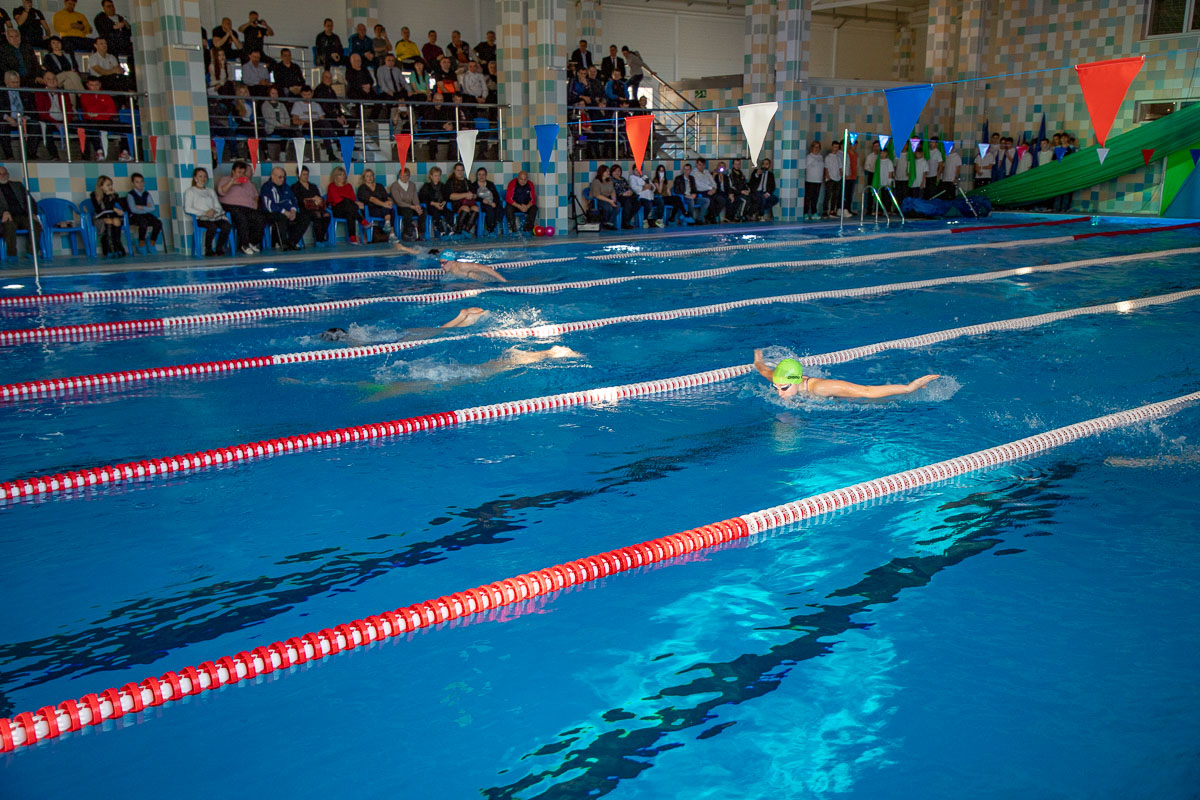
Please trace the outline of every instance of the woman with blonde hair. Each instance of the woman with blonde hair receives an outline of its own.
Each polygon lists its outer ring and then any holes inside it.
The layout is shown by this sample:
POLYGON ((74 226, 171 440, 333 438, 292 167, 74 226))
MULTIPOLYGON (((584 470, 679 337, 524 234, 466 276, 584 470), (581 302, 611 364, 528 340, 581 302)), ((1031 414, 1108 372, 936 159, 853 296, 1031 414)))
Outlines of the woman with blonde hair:
POLYGON ((348 224, 350 244, 357 244, 359 240, 357 234, 358 228, 364 221, 363 212, 364 204, 358 201, 353 187, 348 183, 346 170, 339 166, 332 171, 326 191, 326 206, 334 219, 344 219, 348 224))

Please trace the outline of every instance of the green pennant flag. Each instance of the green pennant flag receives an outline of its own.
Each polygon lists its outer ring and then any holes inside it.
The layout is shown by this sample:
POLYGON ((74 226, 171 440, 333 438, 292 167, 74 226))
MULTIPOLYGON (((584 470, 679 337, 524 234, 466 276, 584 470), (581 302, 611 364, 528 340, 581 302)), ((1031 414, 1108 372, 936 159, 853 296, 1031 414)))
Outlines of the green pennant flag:
POLYGON ((881 172, 882 160, 887 156, 886 149, 881 151, 872 176, 872 187, 878 190, 881 186, 881 172))
MULTIPOLYGON (((1161 203, 1161 209, 1164 213, 1173 201, 1187 179, 1196 168, 1196 164, 1187 148, 1168 155, 1163 178, 1163 193, 1161 203)), ((1200 143, 1197 143, 1196 147, 1200 147, 1200 143)))

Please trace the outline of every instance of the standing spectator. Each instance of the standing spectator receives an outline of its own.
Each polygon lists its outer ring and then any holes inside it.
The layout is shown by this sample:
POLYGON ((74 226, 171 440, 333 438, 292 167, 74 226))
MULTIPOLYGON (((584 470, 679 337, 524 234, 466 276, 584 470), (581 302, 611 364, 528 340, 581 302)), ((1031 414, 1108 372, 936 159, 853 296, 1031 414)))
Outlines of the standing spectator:
POLYGON ((471 52, 469 44, 461 39, 461 33, 457 30, 453 30, 451 36, 451 41, 447 49, 447 54, 451 58, 455 70, 460 73, 465 71, 466 66, 471 60, 470 56, 471 52))
MULTIPOLYGON (((309 133, 323 144, 330 162, 337 160, 332 143, 328 136, 331 131, 331 122, 325 118, 324 110, 321 103, 314 101, 314 91, 309 85, 303 85, 301 93, 301 98, 294 103, 291 109, 292 125, 301 133, 309 133)), ((312 155, 315 161, 317 156, 315 151, 312 155)))
POLYGON ((4 31, 5 42, 0 45, 0 70, 16 72, 22 79, 31 79, 38 73, 37 58, 30 48, 22 41, 19 29, 9 28, 4 31))
POLYGON ((630 98, 636 100, 638 96, 638 89, 644 77, 644 72, 645 64, 639 52, 632 50, 631 51, 627 45, 622 47, 622 53, 629 69, 629 77, 628 86, 630 98))
POLYGON ((42 12, 33 6, 33 0, 22 0, 22 4, 13 10, 13 19, 24 41, 36 48, 44 48, 47 40, 53 33, 42 12))
POLYGON ((112 178, 105 175, 100 175, 91 194, 93 210, 92 222, 96 229, 103 257, 123 257, 127 256, 122 239, 122 231, 125 213, 120 204, 119 198, 114 190, 112 178))
POLYGON ((242 253, 249 255, 260 252, 260 245, 265 227, 265 216, 259 209, 259 193, 249 176, 250 167, 245 161, 236 161, 232 166, 231 174, 219 180, 217 186, 217 193, 221 200, 221 205, 229 214, 236 232, 237 246, 242 253))
POLYGON ((697 219, 696 222, 705 223, 718 220, 725 208, 725 197, 718 192, 715 180, 712 175, 707 169, 707 161, 702 157, 696 160, 696 167, 693 175, 698 194, 707 201, 705 205, 707 209, 703 219, 697 219))
POLYGON ((845 211, 841 193, 843 158, 840 141, 834 141, 831 145, 831 150, 824 158, 824 177, 826 197, 826 216, 849 216, 849 212, 845 211))
POLYGON ((1027 139, 1022 143, 1023 151, 1018 150, 1017 163, 1015 174, 1022 174, 1033 168, 1033 156, 1027 139))
POLYGON ((646 179, 641 169, 635 165, 628 180, 642 210, 647 227, 662 227, 662 219, 664 211, 664 206, 662 198, 657 196, 650 181, 646 179))
POLYGON ((651 183, 655 193, 662 200, 664 209, 670 208, 672 212, 669 218, 664 215, 664 226, 677 216, 681 216, 684 212, 683 200, 674 194, 672 189, 673 185, 665 166, 661 164, 656 168, 654 177, 651 183))
POLYGON ((266 96, 271 84, 271 78, 270 71, 266 64, 262 63, 262 50, 253 50, 248 53, 247 60, 243 63, 241 73, 241 82, 247 86, 252 96, 259 97, 266 96))
POLYGON ((43 69, 55 72, 60 85, 69 90, 76 91, 81 91, 83 87, 81 77, 75 68, 75 63, 71 55, 65 53, 62 47, 61 39, 55 35, 46 40, 50 51, 45 53, 42 60, 43 69))
POLYGON ((819 209, 819 202, 824 173, 824 160, 821 154, 821 143, 815 140, 810 143, 809 150, 805 160, 804 211, 804 220, 815 219, 821 216, 819 209))
POLYGON ((895 164, 893 158, 886 150, 881 153, 878 165, 880 189, 881 200, 893 186, 895 173, 895 164))
POLYGON ((410 169, 406 167, 401 170, 396 180, 388 189, 395 208, 401 219, 401 226, 400 235, 403 240, 408 241, 419 240, 423 227, 423 219, 424 211, 420 203, 416 185, 411 179, 410 169))
POLYGON ((224 16, 219 27, 214 30, 212 40, 212 46, 214 50, 223 50, 227 61, 240 60, 242 56, 242 44, 234 29, 230 18, 224 16))
POLYGON ((442 170, 435 166, 428 171, 426 183, 419 190, 419 198, 432 222, 433 228, 443 236, 450 235, 454 218, 454 212, 446 185, 441 183, 442 170))
POLYGON ((992 179, 992 172, 995 165, 997 154, 993 148, 989 145, 987 152, 975 159, 975 172, 974 187, 979 188, 990 183, 992 179))
POLYGON ((374 54, 374 60, 377 65, 382 65, 384 61, 384 57, 393 52, 393 46, 387 33, 385 27, 381 24, 376 24, 373 29, 372 45, 374 54))
POLYGON ((615 231, 616 227, 614 220, 620 209, 620 204, 615 195, 614 185, 609 175, 609 169, 607 165, 600 164, 597 169, 589 188, 591 198, 602 219, 602 228, 615 231))
POLYGON ((471 61, 468 66, 468 71, 462 75, 461 86, 465 97, 477 103, 482 104, 487 102, 488 90, 486 78, 481 71, 478 62, 471 61))
POLYGON ((25 188, 20 182, 11 180, 8 169, 0 163, 0 225, 7 248, 7 252, 16 255, 18 251, 16 239, 18 230, 29 230, 33 233, 29 238, 28 253, 33 254, 34 240, 41 236, 41 226, 36 217, 36 204, 28 195, 25 188), (35 216, 31 222, 30 211, 31 205, 35 216))
POLYGON ((909 196, 920 198, 924 197, 925 182, 928 176, 928 162, 922 152, 917 152, 912 166, 908 190, 909 196))
POLYGON ((136 232, 136 249, 152 252, 162 230, 162 224, 158 216, 158 206, 151 192, 146 189, 144 176, 140 173, 133 173, 130 177, 132 187, 125 197, 125 206, 128 211, 128 218, 130 229, 136 232))
POLYGON ((487 170, 481 166, 476 172, 475 184, 472 188, 478 201, 478 205, 483 217, 485 232, 489 234, 494 233, 499 223, 501 211, 501 203, 499 194, 496 186, 489 178, 487 170))
POLYGON ((933 196, 937 191, 941 173, 941 169, 944 159, 942 146, 939 137, 933 136, 930 140, 929 154, 926 169, 926 184, 925 195, 927 199, 933 196))
POLYGON ((59 160, 59 153, 57 147, 57 131, 64 127, 64 111, 67 116, 72 114, 73 108, 70 96, 59 90, 56 75, 48 70, 43 73, 42 81, 46 91, 36 93, 34 100, 39 120, 49 126, 49 135, 45 137, 45 144, 51 159, 59 160))
POLYGON ((366 227, 371 228, 378 222, 382 223, 381 228, 387 235, 389 241, 393 243, 398 240, 393 231, 392 220, 395 206, 387 189, 380 183, 376 181, 375 171, 366 168, 363 173, 359 186, 356 192, 356 200, 362 206, 364 213, 364 223, 366 227))
POLYGON ((315 57, 317 66, 328 68, 343 64, 343 46, 339 36, 335 33, 332 19, 326 18, 323 22, 323 31, 317 34, 315 41, 315 57))
POLYGON ((858 171, 858 155, 855 144, 851 142, 846 151, 846 155, 844 183, 845 187, 845 206, 847 211, 852 211, 854 195, 857 181, 858 171))
POLYGON ((292 127, 291 116, 287 107, 279 98, 279 91, 277 87, 271 86, 268 91, 268 99, 262 104, 261 113, 262 131, 267 142, 267 157, 270 162, 278 161, 282 149, 286 149, 286 144, 289 139, 297 135, 296 129, 292 127))
MULTIPOLYGON (((25 114, 26 99, 20 91, 20 77, 15 71, 9 70, 4 73, 5 90, 0 92, 0 152, 5 160, 12 160, 14 156, 11 140, 12 135, 20 135, 19 118, 25 114)), ((32 127, 27 129, 28 136, 27 147, 30 159, 35 156, 37 139, 32 127)))
POLYGON ((487 31, 485 35, 486 40, 477 44, 474 49, 477 59, 481 65, 485 65, 496 60, 497 47, 496 46, 496 36, 494 31, 487 31))
POLYGON ((390 51, 384 54, 382 64, 378 67, 376 75, 376 84, 381 98, 395 102, 404 102, 408 96, 407 86, 402 72, 396 64, 396 58, 390 51))
POLYGON ((428 31, 428 41, 421 49, 421 55, 427 66, 436 65, 440 59, 444 55, 443 50, 437 43, 438 34, 435 30, 428 31))
POLYGON ((407 27, 401 27, 401 39, 395 44, 395 55, 398 62, 401 67, 411 67, 420 60, 421 56, 420 50, 416 44, 410 40, 410 29, 407 27))
POLYGON ((615 164, 610 168, 610 173, 614 196, 621 209, 622 223, 622 229, 634 229, 633 219, 640 205, 639 201, 629 182, 624 178, 623 171, 619 164, 615 164))
POLYGON ((672 187, 673 193, 681 199, 684 213, 692 216, 694 222, 698 224, 703 223, 709 201, 708 197, 700 194, 693 174, 691 162, 685 162, 682 166, 681 174, 675 177, 672 187))
POLYGON ((750 183, 756 218, 760 219, 765 215, 767 219, 774 220, 772 208, 780 202, 776 189, 775 179, 771 170, 772 162, 771 158, 764 158, 751 174, 750 183))
POLYGON ((751 192, 747 178, 742 170, 742 161, 739 157, 731 160, 730 183, 734 193, 734 200, 726 217, 736 222, 743 222, 751 203, 751 192))
POLYGON ((349 234, 349 240, 351 244, 358 244, 357 230, 363 222, 363 204, 357 201, 355 190, 348 184, 346 171, 343 167, 339 166, 332 171, 329 183, 326 188, 326 204, 333 219, 342 219, 346 221, 349 234))
POLYGON ((129 58, 133 58, 132 35, 131 26, 127 20, 116 12, 113 0, 104 0, 101 4, 102 11, 95 15, 93 22, 98 36, 104 38, 107 42, 110 50, 113 54, 129 58))
POLYGON ((942 185, 942 189, 947 195, 946 199, 953 200, 957 193, 957 187, 958 175, 961 164, 961 157, 957 150, 952 149, 950 153, 946 154, 941 169, 942 185))
MULTIPOLYGON (((360 102, 374 100, 374 80, 370 70, 365 67, 360 53, 350 53, 349 64, 345 72, 345 96, 347 100, 360 102)), ((363 113, 366 119, 374 119, 377 113, 384 111, 382 106, 370 105, 363 107, 363 113)), ((357 117, 358 108, 352 108, 351 117, 357 117)))
POLYGON ((480 211, 476 196, 471 183, 466 178, 464 165, 460 162, 455 165, 447 183, 448 197, 456 212, 456 219, 454 229, 455 234, 474 231, 475 223, 480 211))
POLYGON ((208 171, 203 168, 196 168, 193 173, 191 185, 184 193, 184 211, 195 218, 195 224, 205 230, 205 257, 225 256, 225 248, 231 226, 222 208, 217 194, 208 186, 208 171))
POLYGON ((126 148, 124 133, 120 126, 117 107, 113 97, 102 92, 100 80, 97 76, 89 76, 86 82, 87 92, 79 96, 79 109, 81 120, 86 131, 84 152, 80 154, 86 156, 86 148, 91 145, 93 153, 93 158, 98 161, 103 159, 102 134, 116 134, 119 143, 119 158, 122 162, 131 160, 126 148))
POLYGON ((292 190, 298 201, 301 209, 310 216, 313 225, 314 241, 318 243, 324 242, 327 234, 330 215, 325 205, 325 201, 319 186, 311 182, 308 166, 302 166, 299 172, 297 180, 292 186, 292 190))
POLYGON ((603 75, 610 75, 615 71, 620 74, 618 76, 623 82, 626 76, 626 61, 618 55, 618 51, 615 44, 609 46, 609 55, 602 60, 600 70, 603 75))
POLYGON ((273 73, 275 84, 279 88, 281 96, 290 97, 299 97, 301 89, 305 83, 303 69, 297 64, 292 61, 290 48, 283 48, 280 53, 280 59, 274 64, 273 73))
POLYGON ((876 204, 871 190, 874 185, 874 177, 877 171, 881 153, 880 142, 876 139, 872 142, 870 151, 865 158, 864 165, 863 208, 864 214, 871 214, 876 204))
POLYGON ((528 178, 528 174, 525 170, 521 170, 514 179, 510 181, 506 189, 505 206, 505 211, 510 232, 517 232, 515 213, 525 213, 525 218, 524 232, 528 233, 534 229, 537 220, 536 197, 536 190, 528 178))
POLYGON ((248 13, 248 21, 240 26, 237 30, 242 34, 243 48, 243 57, 247 57, 252 53, 258 52, 265 63, 271 64, 271 60, 266 57, 264 53, 265 37, 274 36, 275 32, 264 19, 260 18, 258 12, 253 10, 248 13))
POLYGON ((362 57, 364 61, 373 57, 374 51, 374 46, 373 39, 368 35, 366 27, 364 23, 358 23, 355 28, 355 32, 348 37, 348 55, 358 54, 362 57))
POLYGON ((98 78, 105 91, 117 92, 130 90, 130 86, 124 71, 117 57, 108 51, 108 42, 102 37, 95 40, 95 52, 89 57, 88 74, 98 78))
POLYGON ((900 151, 894 159, 894 193, 896 202, 902 204, 908 193, 907 189, 910 176, 908 156, 904 149, 908 147, 907 143, 903 143, 900 151))
POLYGON ((293 190, 286 182, 286 177, 284 169, 277 166, 272 169, 268 183, 264 186, 261 194, 262 206, 268 221, 274 232, 274 237, 284 251, 297 250, 312 220, 311 215, 301 208, 293 190))
POLYGON ((83 15, 75 10, 77 0, 64 0, 62 9, 54 13, 52 20, 53 27, 57 33, 63 40, 64 48, 67 52, 90 52, 93 47, 93 41, 89 37, 93 30, 91 25, 83 15))
POLYGON ((587 69, 595 66, 593 57, 588 48, 588 41, 580 39, 578 49, 572 53, 568 63, 576 65, 577 68, 587 69))

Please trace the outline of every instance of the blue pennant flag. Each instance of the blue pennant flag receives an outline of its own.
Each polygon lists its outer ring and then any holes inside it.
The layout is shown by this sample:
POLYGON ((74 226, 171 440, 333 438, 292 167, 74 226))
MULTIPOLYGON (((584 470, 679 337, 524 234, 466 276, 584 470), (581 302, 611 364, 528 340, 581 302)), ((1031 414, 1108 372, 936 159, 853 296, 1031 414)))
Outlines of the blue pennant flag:
POLYGON ((213 141, 216 153, 216 159, 218 166, 222 161, 223 154, 225 147, 225 139, 221 137, 215 137, 213 141))
POLYGON ((537 147, 541 162, 541 168, 544 173, 549 170, 552 162, 552 158, 556 150, 560 127, 557 122, 534 125, 537 147))
POLYGON ((1190 153, 1193 159, 1194 167, 1200 166, 1200 149, 1190 149, 1190 153))
POLYGON ((914 128, 921 112, 930 98, 933 90, 932 83, 917 86, 889 89, 885 90, 889 118, 893 139, 899 141, 907 139, 914 128))
POLYGON ((353 151, 356 137, 352 135, 350 136, 339 136, 338 139, 344 167, 348 175, 350 173, 353 151))
POLYGON ((128 151, 131 157, 133 156, 134 144, 134 137, 132 133, 128 134, 125 134, 125 136, 128 148, 128 151))
POLYGON ((1064 146, 1058 146, 1053 148, 1054 156, 1055 160, 1061 161, 1068 149, 1064 146))
POLYGON ((849 132, 849 138, 851 145, 856 145, 859 134, 854 132, 849 132))

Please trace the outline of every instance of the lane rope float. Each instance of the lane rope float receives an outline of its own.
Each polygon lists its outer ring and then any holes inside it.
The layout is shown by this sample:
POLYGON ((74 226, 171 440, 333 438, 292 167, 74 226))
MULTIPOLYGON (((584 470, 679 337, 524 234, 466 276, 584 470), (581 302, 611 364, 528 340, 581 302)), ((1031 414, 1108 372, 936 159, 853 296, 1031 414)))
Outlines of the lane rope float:
POLYGON ((984 282, 1037 273, 1050 273, 1100 264, 1126 263, 1185 254, 1200 254, 1199 247, 1079 260, 1048 265, 1032 266, 914 281, 755 298, 708 305, 562 323, 551 323, 528 327, 499 329, 425 339, 229 359, 37 380, 0 385, 0 400, 22 400, 85 390, 110 389, 163 380, 221 374, 290 364, 349 360, 402 352, 428 345, 474 338, 510 339, 545 338, 619 324, 701 317, 748 307, 778 303, 803 303, 826 299, 867 296, 893 292, 925 289, 945 285, 984 282))
POLYGON ((340 310, 382 303, 442 303, 472 298, 484 293, 545 294, 574 289, 616 285, 639 280, 692 280, 723 276, 750 270, 787 268, 831 267, 868 263, 895 258, 911 258, 947 252, 983 248, 1006 248, 1069 243, 1074 240, 1069 235, 1035 240, 953 245, 915 250, 797 261, 783 261, 733 266, 686 272, 632 275, 548 284, 503 285, 434 293, 378 296, 283 306, 266 307, 183 316, 7 330, 0 331, 0 346, 49 341, 86 341, 118 335, 139 334, 161 334, 171 330, 193 329, 236 322, 340 310))
POLYGON ((1171 414, 1200 399, 1200 391, 1067 425, 975 452, 858 483, 747 514, 534 571, 286 639, 124 685, 0 719, 0 752, 10 751, 151 708, 403 634, 479 614, 664 561, 914 489, 934 485, 962 475, 1029 458, 1075 441, 1171 414))
MULTIPOLYGON (((748 374, 754 369, 751 365, 739 365, 675 377, 511 401, 383 422, 273 438, 244 444, 214 448, 182 454, 0 482, 0 501, 64 493, 73 489, 119 484, 162 475, 189 473, 222 465, 362 441, 387 439, 416 432, 594 403, 607 403, 718 383, 748 374)), ((1167 294, 953 328, 799 358, 804 365, 811 366, 843 363, 888 350, 908 349, 991 332, 1026 329, 1080 316, 1129 311, 1155 305, 1162 305, 1200 296, 1200 288, 1167 294)))
POLYGON ((1045 226, 1054 226, 1084 222, 1090 222, 1092 218, 1087 216, 1034 222, 991 225, 980 225, 964 227, 958 227, 951 229, 951 233, 961 233, 991 230, 1001 230, 1045 226))
POLYGON ((1127 230, 1092 232, 1084 234, 1078 234, 1073 237, 1076 241, 1100 237, 1113 237, 1164 232, 1200 227, 1200 221, 1180 224, 1161 226, 1152 226, 1127 230))

